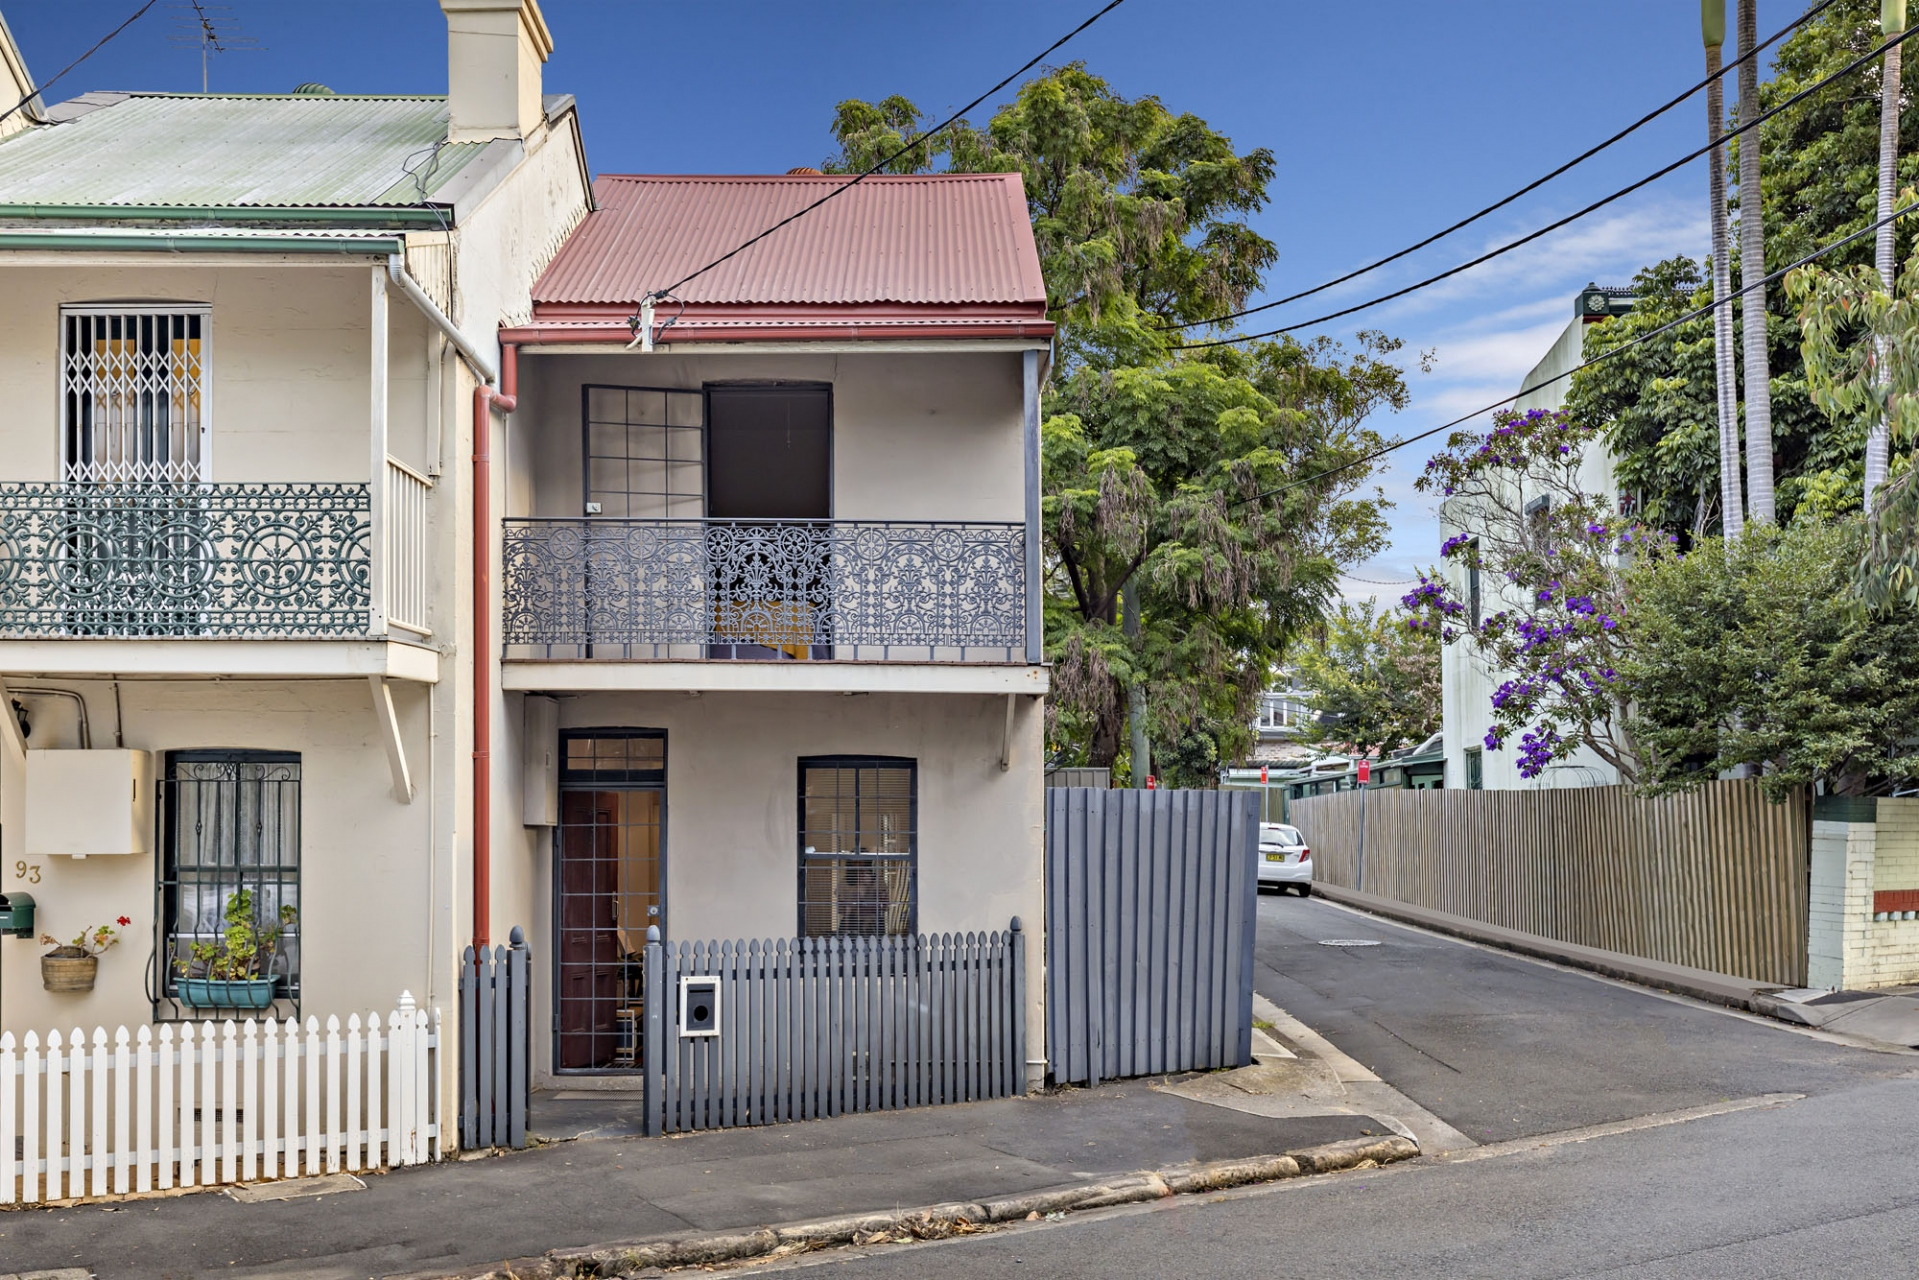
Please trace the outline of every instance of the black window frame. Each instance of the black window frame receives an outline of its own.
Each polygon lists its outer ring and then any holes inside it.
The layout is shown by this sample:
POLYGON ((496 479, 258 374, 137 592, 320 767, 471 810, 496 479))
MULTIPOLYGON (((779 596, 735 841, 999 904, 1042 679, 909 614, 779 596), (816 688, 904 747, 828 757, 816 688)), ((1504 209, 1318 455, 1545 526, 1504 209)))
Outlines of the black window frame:
POLYGON ((919 933, 918 846, 918 758, 909 757, 851 754, 831 754, 798 758, 796 776, 796 865, 797 885, 796 934, 798 938, 835 937, 915 936, 919 933), (904 854, 809 854, 807 850, 807 776, 810 769, 855 769, 861 768, 904 768, 908 775, 909 851, 904 854), (900 935, 889 934, 884 928, 872 933, 841 931, 809 933, 807 917, 807 871, 810 860, 845 860, 849 858, 902 861, 907 865, 907 925, 900 935))
MULTIPOLYGON (((276 957, 286 968, 276 979, 271 1008, 258 1011, 193 1007, 180 1002, 173 950, 177 940, 176 890, 187 884, 224 884, 216 873, 228 867, 236 872, 224 882, 241 889, 273 884, 282 903, 290 897, 297 912, 303 912, 301 873, 304 819, 304 768, 300 751, 204 748, 171 750, 163 752, 156 818, 160 830, 154 872, 155 898, 154 922, 155 938, 149 990, 155 1021, 198 1021, 239 1016, 300 1017, 303 961, 303 918, 298 913, 286 931, 294 941, 291 950, 280 944, 276 957), (236 850, 233 863, 199 863, 193 865, 194 878, 184 876, 179 862, 182 786, 221 780, 175 777, 177 765, 290 766, 291 778, 250 780, 292 786, 295 806, 289 862, 242 864, 236 850), (242 867, 252 874, 238 874, 242 867)), ((224 911, 226 895, 218 894, 219 910, 224 911)))
POLYGON ((1472 628, 1477 629, 1481 626, 1483 612, 1481 574, 1479 559, 1479 539, 1475 536, 1467 543, 1467 582, 1468 612, 1472 628))

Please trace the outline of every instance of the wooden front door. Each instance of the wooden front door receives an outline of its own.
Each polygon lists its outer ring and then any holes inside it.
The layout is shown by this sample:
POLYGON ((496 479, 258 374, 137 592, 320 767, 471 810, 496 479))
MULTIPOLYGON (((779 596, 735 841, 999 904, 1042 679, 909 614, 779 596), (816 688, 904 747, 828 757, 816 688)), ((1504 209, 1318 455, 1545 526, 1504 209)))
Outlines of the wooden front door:
POLYGON ((663 923, 660 888, 663 791, 659 789, 566 789, 562 790, 556 873, 558 902, 557 1064, 560 1070, 605 1070, 637 1067, 643 996, 642 961, 648 925, 663 923))

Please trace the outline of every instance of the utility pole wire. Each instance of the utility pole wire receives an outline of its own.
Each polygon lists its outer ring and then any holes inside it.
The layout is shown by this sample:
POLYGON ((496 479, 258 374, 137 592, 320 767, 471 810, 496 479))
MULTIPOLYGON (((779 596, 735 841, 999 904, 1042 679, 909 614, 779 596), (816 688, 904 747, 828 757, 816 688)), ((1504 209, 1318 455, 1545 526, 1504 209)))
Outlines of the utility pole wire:
POLYGON ((1315 326, 1406 296, 1515 250, 1584 217, 1644 187, 1724 145, 1729 139, 1740 136, 1884 54, 1919 32, 1914 26, 1765 112, 1718 135, 1709 145, 1696 149, 1651 174, 1527 235, 1426 279, 1338 311, 1259 333, 1234 335, 1216 339, 1174 344, 1174 350, 1201 349, 1264 339, 1315 326))
POLYGON ((85 52, 49 79, 34 87, 14 105, 0 114, 0 123, 21 110, 57 82, 149 11, 158 0, 147 0, 144 4, 118 26, 109 32, 85 52))
MULTIPOLYGON (((1407 256, 1473 224, 1535 190, 1610 147, 1691 98, 1712 82, 1711 76, 1694 85, 1587 150, 1503 198, 1405 248, 1328 281, 1296 293, 1235 312, 1169 326, 1173 331, 1220 324, 1309 297, 1347 282, 1407 256)), ((1720 73, 1747 64, 1767 48, 1817 16, 1837 0, 1821 0, 1803 15, 1722 69, 1720 73)))
MULTIPOLYGON (((1545 388, 1713 311, 1721 302, 1710 302, 1626 341, 1570 369, 1440 425, 1389 444, 1349 462, 1228 502, 1229 508, 1260 500, 1343 473, 1507 405, 1520 397, 1545 388)), ((1730 293, 1722 304, 1728 306, 1746 292, 1774 282, 1798 268, 1875 232, 1919 208, 1919 201, 1914 201, 1867 225, 1767 275, 1730 293)))

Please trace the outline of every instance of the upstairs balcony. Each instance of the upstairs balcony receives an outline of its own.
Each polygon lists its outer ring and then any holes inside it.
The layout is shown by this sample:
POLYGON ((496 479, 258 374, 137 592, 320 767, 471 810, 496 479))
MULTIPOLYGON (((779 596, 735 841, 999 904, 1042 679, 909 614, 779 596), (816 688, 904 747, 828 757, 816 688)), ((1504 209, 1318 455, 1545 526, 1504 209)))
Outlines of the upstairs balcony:
POLYGON ((360 675, 437 680, 437 654, 422 646, 429 638, 428 478, 392 461, 381 486, 359 483, 113 483, 23 482, 0 484, 0 670, 68 673, 360 675))
POLYGON ((503 521, 502 639, 509 687, 821 688, 951 687, 990 692, 1044 692, 1029 621, 1024 524, 1016 522, 799 519, 532 518, 503 521), (945 668, 929 685, 901 684, 867 674, 878 664, 945 668), (615 664, 657 664, 643 677, 595 674, 615 664), (522 662, 546 668, 538 674, 511 669, 522 662), (1000 668, 996 673, 958 674, 962 668, 1000 668))

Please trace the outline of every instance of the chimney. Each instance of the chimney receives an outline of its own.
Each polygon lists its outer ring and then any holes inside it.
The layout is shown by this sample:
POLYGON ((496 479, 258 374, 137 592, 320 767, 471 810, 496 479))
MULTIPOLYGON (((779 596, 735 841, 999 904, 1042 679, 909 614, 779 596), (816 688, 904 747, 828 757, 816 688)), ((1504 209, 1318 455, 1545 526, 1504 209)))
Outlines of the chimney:
POLYGON ((542 120, 542 66, 552 51, 552 40, 536 0, 439 0, 448 26, 448 74, 449 140, 456 143, 527 137, 542 120))

